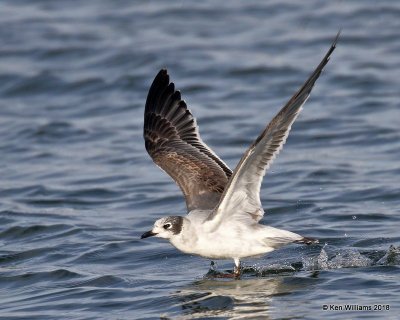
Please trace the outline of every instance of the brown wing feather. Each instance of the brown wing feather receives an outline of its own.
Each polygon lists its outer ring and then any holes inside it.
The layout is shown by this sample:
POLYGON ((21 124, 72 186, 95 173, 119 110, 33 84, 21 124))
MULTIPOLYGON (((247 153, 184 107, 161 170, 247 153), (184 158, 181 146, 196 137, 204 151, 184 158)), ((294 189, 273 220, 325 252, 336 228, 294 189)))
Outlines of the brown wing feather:
POLYGON ((144 136, 146 149, 155 163, 169 174, 179 186, 184 194, 188 210, 199 209, 213 209, 218 202, 232 172, 222 160, 201 140, 195 118, 187 108, 186 104, 181 98, 180 92, 175 90, 174 84, 169 82, 169 76, 166 69, 161 69, 150 88, 146 102, 144 118, 144 136))

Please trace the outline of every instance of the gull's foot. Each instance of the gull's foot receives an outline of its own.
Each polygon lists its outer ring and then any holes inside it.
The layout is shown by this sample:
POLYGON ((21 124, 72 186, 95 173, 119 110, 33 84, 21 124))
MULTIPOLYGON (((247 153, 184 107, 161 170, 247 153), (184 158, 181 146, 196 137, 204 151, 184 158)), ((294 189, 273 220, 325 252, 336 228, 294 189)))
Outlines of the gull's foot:
POLYGON ((210 264, 210 271, 217 271, 217 267, 215 262, 213 261, 211 261, 210 264))
POLYGON ((235 265, 233 274, 234 278, 239 279, 240 279, 240 278, 242 274, 242 268, 240 264, 237 268, 235 265))
POLYGON ((217 270, 217 264, 213 261, 211 261, 210 266, 210 268, 204 278, 213 279, 217 278, 234 279, 239 279, 242 273, 242 272, 241 268, 234 268, 233 272, 222 272, 217 270))

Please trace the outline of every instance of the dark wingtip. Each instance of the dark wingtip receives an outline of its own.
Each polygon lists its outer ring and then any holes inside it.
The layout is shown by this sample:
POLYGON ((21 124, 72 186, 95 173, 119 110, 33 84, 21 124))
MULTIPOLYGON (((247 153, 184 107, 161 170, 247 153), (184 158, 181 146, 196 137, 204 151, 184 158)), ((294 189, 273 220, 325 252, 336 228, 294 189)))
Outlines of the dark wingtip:
POLYGON ((169 77, 168 72, 166 68, 164 68, 160 69, 160 70, 155 78, 155 80, 158 79, 163 79, 168 78, 168 83, 169 81, 169 77))
POLYGON ((308 237, 303 237, 302 239, 295 241, 294 242, 294 243, 301 244, 311 245, 312 244, 318 244, 320 240, 308 237))
POLYGON ((155 78, 156 79, 163 79, 167 78, 169 83, 169 76, 167 68, 162 68, 162 70, 161 68, 155 78))
POLYGON ((340 27, 336 35, 332 44, 332 47, 335 48, 336 48, 337 44, 342 32, 342 27, 340 27))

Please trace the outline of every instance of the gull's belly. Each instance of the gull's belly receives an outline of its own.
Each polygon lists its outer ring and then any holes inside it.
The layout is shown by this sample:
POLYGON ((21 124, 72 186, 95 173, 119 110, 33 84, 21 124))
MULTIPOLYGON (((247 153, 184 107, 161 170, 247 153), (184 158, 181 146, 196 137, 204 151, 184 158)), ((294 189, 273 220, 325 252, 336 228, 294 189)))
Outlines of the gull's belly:
POLYGON ((197 233, 196 241, 180 241, 172 244, 180 250, 187 253, 198 255, 209 258, 214 259, 242 258, 260 255, 272 251, 273 248, 266 246, 264 242, 261 241, 259 234, 256 230, 246 230, 225 228, 222 233, 221 231, 212 233, 202 232, 197 233))
POLYGON ((263 245, 254 237, 251 234, 244 237, 237 238, 228 237, 221 235, 216 235, 213 237, 209 237, 200 239, 196 248, 199 252, 198 254, 205 257, 217 259, 230 258, 240 258, 260 255, 270 251, 269 248, 263 245))

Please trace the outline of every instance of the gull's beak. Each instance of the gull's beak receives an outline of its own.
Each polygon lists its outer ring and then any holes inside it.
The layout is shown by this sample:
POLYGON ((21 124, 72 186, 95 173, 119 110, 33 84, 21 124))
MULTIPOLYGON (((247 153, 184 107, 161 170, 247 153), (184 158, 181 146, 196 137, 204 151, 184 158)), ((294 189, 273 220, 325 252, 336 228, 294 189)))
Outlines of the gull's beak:
POLYGON ((149 231, 148 231, 143 234, 142 233, 141 239, 147 238, 150 237, 157 235, 157 233, 155 233, 151 230, 149 231))

